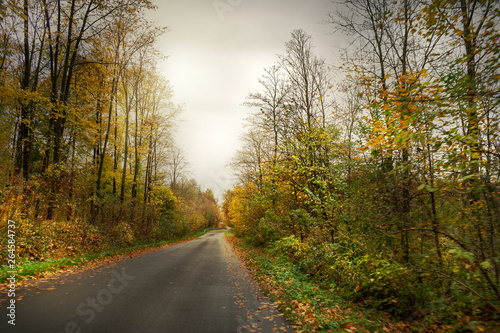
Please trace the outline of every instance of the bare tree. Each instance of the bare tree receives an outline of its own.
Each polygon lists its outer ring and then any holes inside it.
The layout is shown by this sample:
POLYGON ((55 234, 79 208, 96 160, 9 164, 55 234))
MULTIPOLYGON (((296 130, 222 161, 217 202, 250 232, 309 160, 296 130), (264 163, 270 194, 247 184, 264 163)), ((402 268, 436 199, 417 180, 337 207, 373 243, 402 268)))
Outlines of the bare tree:
POLYGON ((262 92, 253 93, 249 94, 246 99, 245 105, 252 107, 258 107, 260 112, 256 113, 250 121, 252 125, 259 128, 265 132, 272 133, 272 152, 273 165, 277 162, 280 140, 284 135, 283 131, 286 131, 286 126, 284 110, 284 106, 290 90, 282 69, 279 66, 275 65, 265 70, 265 74, 258 80, 262 88, 262 92))
POLYGON ((266 151, 268 151, 266 144, 267 140, 262 131, 254 129, 249 131, 243 136, 241 137, 242 145, 241 149, 238 150, 232 160, 231 165, 233 171, 241 184, 250 183, 248 182, 254 183, 257 187, 261 188, 262 184, 264 170, 271 160, 266 159, 266 151))
POLYGON ((320 73, 326 72, 326 66, 324 60, 317 58, 313 52, 312 37, 301 30, 294 30, 290 41, 285 44, 286 48, 286 54, 279 56, 278 63, 285 73, 290 86, 290 93, 288 94, 287 108, 291 108, 296 119, 305 118, 305 125, 309 131, 321 117, 321 109, 318 105, 322 96, 318 84, 323 82, 319 78, 320 73))
POLYGON ((178 147, 174 146, 169 149, 168 154, 168 164, 167 169, 170 186, 174 192, 177 187, 181 179, 188 177, 189 173, 188 166, 189 168, 189 163, 184 154, 182 150, 178 147))

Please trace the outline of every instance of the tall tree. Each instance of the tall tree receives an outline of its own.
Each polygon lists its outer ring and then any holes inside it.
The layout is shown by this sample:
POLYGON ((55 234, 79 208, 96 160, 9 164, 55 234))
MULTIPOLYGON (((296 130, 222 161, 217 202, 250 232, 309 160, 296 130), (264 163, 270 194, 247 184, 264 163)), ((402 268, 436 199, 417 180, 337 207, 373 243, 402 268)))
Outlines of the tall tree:
POLYGON ((248 95, 246 99, 246 105, 252 107, 259 107, 260 113, 255 114, 255 121, 251 120, 254 126, 261 128, 266 133, 271 133, 272 155, 273 165, 278 161, 279 155, 278 156, 280 142, 286 134, 282 132, 286 130, 286 123, 283 121, 285 116, 284 107, 288 97, 289 89, 282 68, 276 65, 266 69, 264 74, 259 80, 263 92, 252 93, 248 95))

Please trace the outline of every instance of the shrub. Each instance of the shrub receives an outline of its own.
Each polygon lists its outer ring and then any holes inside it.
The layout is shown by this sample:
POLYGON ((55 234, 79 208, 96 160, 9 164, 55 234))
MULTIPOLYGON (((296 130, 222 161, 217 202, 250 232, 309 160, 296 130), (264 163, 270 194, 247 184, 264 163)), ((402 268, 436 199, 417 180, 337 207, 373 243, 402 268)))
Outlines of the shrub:
POLYGON ((274 254, 279 255, 286 255, 293 263, 298 263, 310 254, 310 248, 308 244, 300 241, 295 235, 292 235, 281 239, 275 242, 269 251, 274 254))
POLYGON ((387 311, 393 314, 401 316, 414 311, 416 306, 422 303, 426 297, 426 293, 419 287, 414 274, 410 274, 409 269, 383 258, 366 254, 338 244, 325 243, 317 246, 313 246, 306 242, 302 242, 293 235, 277 240, 269 250, 272 254, 285 256, 298 267, 298 269, 329 288, 333 288, 344 294, 347 298, 357 302, 362 302, 367 306, 387 311))

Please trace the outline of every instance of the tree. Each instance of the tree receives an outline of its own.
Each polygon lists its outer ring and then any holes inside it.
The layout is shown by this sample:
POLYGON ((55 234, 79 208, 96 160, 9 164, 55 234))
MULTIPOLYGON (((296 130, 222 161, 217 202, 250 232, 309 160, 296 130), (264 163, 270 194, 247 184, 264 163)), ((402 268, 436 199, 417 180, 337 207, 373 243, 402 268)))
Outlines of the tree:
POLYGON ((254 183, 259 188, 261 188, 265 166, 272 161, 272 157, 267 155, 268 150, 267 147, 265 137, 261 131, 257 130, 251 130, 244 136, 241 139, 243 143, 242 148, 237 151, 233 159, 231 164, 237 176, 239 181, 243 184, 250 182, 254 183))
POLYGON ((257 127, 265 133, 271 133, 271 144, 273 148, 272 160, 274 165, 278 160, 278 153, 282 138, 286 136, 286 130, 282 126, 286 126, 284 105, 287 100, 289 91, 289 87, 281 67, 275 65, 265 70, 265 74, 258 80, 263 89, 262 92, 253 93, 248 95, 246 99, 246 105, 252 107, 258 107, 260 111, 255 117, 255 121, 251 120, 253 126, 257 127))
MULTIPOLYGON (((133 92, 129 94, 129 88, 127 80, 131 78, 130 74, 134 65, 134 61, 138 56, 140 60, 155 42, 157 37, 166 31, 163 29, 157 29, 146 22, 142 21, 139 16, 124 17, 125 13, 118 15, 109 36, 112 44, 113 54, 108 55, 113 61, 113 70, 109 100, 108 113, 108 124, 102 147, 100 149, 99 167, 97 175, 95 192, 98 199, 100 196, 102 175, 104 170, 105 158, 111 130, 112 120, 112 113, 115 107, 118 91, 118 84, 122 84, 124 94, 126 127, 125 132, 122 177, 120 188, 120 200, 122 204, 125 196, 125 180, 128 152, 128 145, 129 117, 133 102, 138 103, 136 94, 141 76, 142 66, 137 66, 140 70, 135 77, 136 82, 132 84, 133 92), (138 23, 140 28, 136 27, 138 23)), ((115 119, 115 142, 116 144, 117 124, 117 119, 115 119)), ((94 206, 92 215, 96 216, 97 212, 94 206)), ((115 170, 118 161, 115 153, 115 170)), ((141 13, 136 13, 132 15, 138 15, 141 13)), ((96 218, 91 217, 92 221, 96 218)))
POLYGON ((181 179, 186 179, 189 173, 188 169, 189 163, 184 155, 183 151, 178 147, 174 146, 169 149, 168 155, 168 174, 170 186, 174 191, 176 189, 181 179))

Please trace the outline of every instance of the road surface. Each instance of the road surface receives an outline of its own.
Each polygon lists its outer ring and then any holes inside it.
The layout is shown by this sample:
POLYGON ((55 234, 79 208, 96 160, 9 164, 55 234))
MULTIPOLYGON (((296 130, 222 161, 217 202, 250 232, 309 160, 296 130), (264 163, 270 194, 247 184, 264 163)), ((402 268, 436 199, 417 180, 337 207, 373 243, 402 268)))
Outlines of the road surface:
POLYGON ((9 303, 4 300, 1 304, 0 332, 47 333, 117 333, 136 332, 145 333, 170 332, 174 333, 235 332, 292 332, 270 300, 261 293, 241 263, 224 239, 224 231, 214 231, 196 239, 117 262, 78 272, 62 274, 47 280, 37 281, 34 285, 16 290, 15 317, 15 326, 9 324, 8 309, 9 303))

